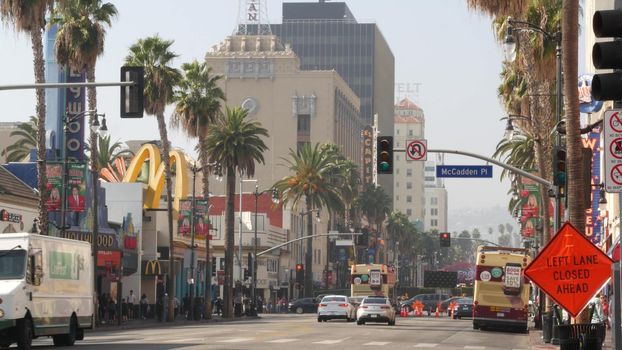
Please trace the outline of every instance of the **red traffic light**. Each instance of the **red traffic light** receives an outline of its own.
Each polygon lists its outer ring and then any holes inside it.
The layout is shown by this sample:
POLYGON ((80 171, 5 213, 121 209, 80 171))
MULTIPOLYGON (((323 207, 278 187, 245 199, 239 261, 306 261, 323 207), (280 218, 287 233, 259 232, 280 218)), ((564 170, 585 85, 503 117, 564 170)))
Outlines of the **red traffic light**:
POLYGON ((296 264, 296 271, 303 271, 304 269, 304 265, 302 264, 296 264))

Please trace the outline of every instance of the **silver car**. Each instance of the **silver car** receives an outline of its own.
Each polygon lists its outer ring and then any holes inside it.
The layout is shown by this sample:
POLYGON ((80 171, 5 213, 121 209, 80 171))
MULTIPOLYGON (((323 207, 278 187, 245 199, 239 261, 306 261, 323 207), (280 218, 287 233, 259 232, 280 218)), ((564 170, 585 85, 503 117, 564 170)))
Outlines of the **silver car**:
POLYGON ((371 296, 365 298, 359 306, 357 312, 357 324, 362 325, 368 322, 386 322, 391 326, 395 325, 395 311, 388 298, 382 297, 371 296))
POLYGON ((341 295, 326 295, 321 301, 318 307, 318 322, 325 322, 331 319, 344 319, 349 322, 355 320, 355 310, 348 297, 341 295))

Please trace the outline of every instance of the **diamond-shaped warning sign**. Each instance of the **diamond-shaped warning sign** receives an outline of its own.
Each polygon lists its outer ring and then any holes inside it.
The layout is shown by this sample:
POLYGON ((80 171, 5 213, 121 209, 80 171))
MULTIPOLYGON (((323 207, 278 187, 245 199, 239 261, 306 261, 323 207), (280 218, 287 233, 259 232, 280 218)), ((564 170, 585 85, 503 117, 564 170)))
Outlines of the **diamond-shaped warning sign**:
POLYGON ((611 266, 613 262, 603 251, 599 249, 569 223, 565 223, 558 232, 525 270, 525 275, 538 286, 557 303, 565 309, 574 317, 585 307, 590 300, 608 281, 611 276, 611 266))

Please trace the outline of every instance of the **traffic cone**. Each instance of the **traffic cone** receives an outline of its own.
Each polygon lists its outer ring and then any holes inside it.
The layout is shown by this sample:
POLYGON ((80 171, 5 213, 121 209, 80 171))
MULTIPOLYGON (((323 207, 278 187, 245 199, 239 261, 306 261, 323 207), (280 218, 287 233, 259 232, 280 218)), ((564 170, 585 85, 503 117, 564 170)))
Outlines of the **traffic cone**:
POLYGON ((438 317, 436 318, 440 317, 440 313, 438 305, 435 312, 435 317, 438 317))
POLYGON ((405 308, 403 305, 400 310, 400 317, 405 317, 405 308))

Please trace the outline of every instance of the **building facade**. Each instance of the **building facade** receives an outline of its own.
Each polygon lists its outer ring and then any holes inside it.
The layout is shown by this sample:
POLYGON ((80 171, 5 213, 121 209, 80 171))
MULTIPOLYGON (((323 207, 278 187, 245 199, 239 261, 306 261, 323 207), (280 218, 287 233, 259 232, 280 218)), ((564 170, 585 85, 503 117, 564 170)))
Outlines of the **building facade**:
MULTIPOLYGON (((394 210, 399 211, 406 215, 409 221, 422 223, 424 219, 425 204, 424 191, 424 162, 408 160, 404 153, 397 151, 394 155, 394 184, 395 194, 393 198, 393 202, 394 210)), ((394 129, 394 148, 405 148, 409 140, 421 140, 425 139, 424 131, 425 129, 425 120, 423 110, 406 97, 395 106, 394 129)))
POLYGON ((429 161, 425 162, 424 177, 425 175, 425 203, 424 230, 427 232, 433 231, 442 232, 446 232, 448 228, 448 194, 442 179, 436 177, 436 165, 443 163, 439 160, 435 161, 429 161))
MULTIPOLYGON (((321 2, 283 3, 283 13, 282 24, 271 24, 272 33, 279 37, 280 41, 291 46, 293 50, 300 58, 300 69, 305 70, 335 70, 360 99, 360 114, 365 123, 371 125, 375 115, 378 115, 378 130, 380 135, 393 135, 394 76, 395 65, 393 53, 377 25, 373 23, 359 23, 345 2, 321 2)), ((393 175, 378 175, 378 183, 390 197, 393 197, 393 175)))

